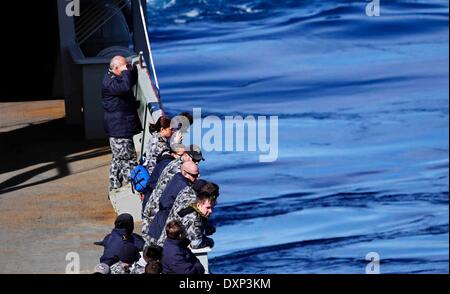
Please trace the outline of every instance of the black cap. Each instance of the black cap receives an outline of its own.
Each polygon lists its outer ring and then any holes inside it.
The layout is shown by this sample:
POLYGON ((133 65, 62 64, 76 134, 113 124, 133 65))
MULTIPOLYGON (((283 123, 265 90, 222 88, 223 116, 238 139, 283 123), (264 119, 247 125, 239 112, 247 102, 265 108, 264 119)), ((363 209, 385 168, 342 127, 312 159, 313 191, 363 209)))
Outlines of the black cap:
POLYGON ((133 217, 129 214, 127 213, 125 213, 118 216, 115 221, 115 228, 118 229, 125 229, 127 234, 127 235, 131 235, 133 233, 134 227, 134 222, 133 217))
POLYGON ((196 145, 190 145, 187 151, 186 152, 193 160, 194 161, 198 162, 203 160, 203 161, 205 160, 202 154, 200 147, 196 145))

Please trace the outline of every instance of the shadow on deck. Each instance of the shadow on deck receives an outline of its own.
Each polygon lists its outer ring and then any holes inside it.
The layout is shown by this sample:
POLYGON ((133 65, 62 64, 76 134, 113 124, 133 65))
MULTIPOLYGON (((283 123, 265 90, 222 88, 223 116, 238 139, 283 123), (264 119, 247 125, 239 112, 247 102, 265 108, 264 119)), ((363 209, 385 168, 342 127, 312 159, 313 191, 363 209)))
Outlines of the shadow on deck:
POLYGON ((107 139, 97 140, 85 140, 83 128, 78 126, 71 126, 67 125, 64 118, 62 118, 39 124, 31 124, 26 127, 7 132, 0 133, 0 175, 24 169, 28 170, 15 175, 0 183, 0 195, 5 193, 14 191, 62 178, 71 174, 68 164, 74 162, 98 157, 110 153, 109 143, 107 139), (27 180, 54 169, 58 170, 56 175, 48 178, 42 179, 32 183, 24 184, 27 180), (30 170, 29 167, 39 165, 39 167, 30 170))

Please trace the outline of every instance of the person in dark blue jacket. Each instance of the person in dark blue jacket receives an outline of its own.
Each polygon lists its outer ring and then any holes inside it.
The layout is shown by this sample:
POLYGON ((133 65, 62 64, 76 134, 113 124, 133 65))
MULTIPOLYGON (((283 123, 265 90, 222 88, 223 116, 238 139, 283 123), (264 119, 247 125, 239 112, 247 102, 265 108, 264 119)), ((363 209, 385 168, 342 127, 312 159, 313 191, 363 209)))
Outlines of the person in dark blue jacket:
POLYGON ((167 224, 166 229, 167 238, 164 243, 163 247, 162 260, 163 274, 204 274, 205 270, 203 266, 197 258, 188 247, 190 242, 186 237, 185 229, 179 220, 173 220, 167 224))
POLYGON ((155 168, 154 168, 150 177, 149 185, 143 194, 142 213, 143 213, 149 198, 156 186, 160 176, 169 163, 183 156, 186 151, 185 145, 180 144, 175 144, 171 146, 171 154, 163 153, 157 160, 157 164, 155 168))
POLYGON ((131 172, 137 164, 137 156, 133 140, 133 136, 142 131, 142 126, 138 116, 137 109, 138 105, 133 93, 132 87, 137 83, 137 72, 132 66, 128 64, 125 58, 121 56, 116 56, 111 60, 109 70, 103 79, 102 88, 102 102, 104 110, 104 125, 105 131, 109 139, 112 152, 112 158, 109 177, 109 191, 122 187, 122 182, 127 181, 131 172))
POLYGON ((193 161, 182 163, 181 172, 176 174, 166 187, 161 196, 159 203, 159 210, 156 215, 154 219, 150 225, 148 230, 148 234, 153 240, 158 240, 165 226, 168 217, 174 203, 178 195, 186 188, 192 185, 198 177, 199 173, 198 167, 193 161))
POLYGON ((144 246, 145 242, 142 237, 134 233, 133 234, 134 226, 134 222, 133 217, 129 214, 125 213, 118 216, 115 221, 115 227, 110 234, 109 234, 100 242, 95 242, 96 245, 104 246, 104 252, 100 259, 100 263, 104 263, 110 266, 118 261, 117 258, 120 257, 121 251, 125 244, 131 244, 135 246, 138 251, 142 251, 144 246))

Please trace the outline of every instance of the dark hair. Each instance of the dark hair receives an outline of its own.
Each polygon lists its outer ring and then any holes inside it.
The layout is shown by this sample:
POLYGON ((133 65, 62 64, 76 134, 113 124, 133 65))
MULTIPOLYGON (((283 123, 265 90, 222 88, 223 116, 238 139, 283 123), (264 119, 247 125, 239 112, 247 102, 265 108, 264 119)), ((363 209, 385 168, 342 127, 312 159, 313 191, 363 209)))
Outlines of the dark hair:
POLYGON ((156 260, 148 262, 146 266, 145 267, 145 274, 160 274, 162 271, 162 266, 159 260, 156 260))
POLYGON ((212 182, 209 182, 207 183, 201 187, 200 192, 201 193, 206 193, 216 198, 220 195, 219 190, 219 186, 216 184, 212 182))
POLYGON ((161 128, 170 128, 171 120, 169 117, 165 116, 161 116, 156 123, 157 124, 150 124, 149 129, 150 133, 160 132, 161 128))
POLYGON ((200 179, 196 179, 196 180, 192 185, 192 187, 197 194, 201 192, 201 190, 208 182, 206 180, 200 179))
POLYGON ((196 199, 196 203, 202 203, 207 200, 208 200, 213 204, 217 203, 216 202, 216 198, 217 198, 215 195, 204 192, 200 192, 197 196, 196 199))
POLYGON ((191 113, 187 112, 183 112, 178 116, 183 116, 187 118, 191 126, 193 123, 193 117, 191 113))
POLYGON ((188 131, 190 126, 192 126, 193 122, 193 118, 191 114, 187 112, 183 112, 176 116, 174 117, 172 121, 172 125, 175 129, 179 130, 184 133, 188 131))
POLYGON ((184 239, 184 232, 185 230, 183 224, 178 220, 171 220, 166 226, 166 232, 167 238, 175 240, 180 240, 184 239))
POLYGON ((161 247, 157 246, 150 245, 150 246, 144 249, 143 256, 144 260, 148 263, 151 261, 157 261, 161 260, 162 255, 162 251, 161 247))

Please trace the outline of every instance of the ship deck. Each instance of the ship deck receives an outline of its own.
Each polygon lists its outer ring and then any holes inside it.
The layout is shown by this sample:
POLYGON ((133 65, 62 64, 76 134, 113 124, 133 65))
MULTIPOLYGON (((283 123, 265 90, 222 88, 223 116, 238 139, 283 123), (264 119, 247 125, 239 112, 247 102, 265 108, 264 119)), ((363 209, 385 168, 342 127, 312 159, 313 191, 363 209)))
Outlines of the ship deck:
POLYGON ((103 248, 93 245, 94 241, 100 240, 112 229, 115 216, 112 206, 107 197, 108 171, 111 154, 107 140, 84 140, 82 128, 67 125, 64 118, 64 100, 50 100, 47 101, 0 103, 0 221, 2 228, 0 234, 0 258, 1 262, 0 273, 65 273, 67 266, 73 259, 66 260, 68 253, 75 252, 80 256, 80 272, 89 273, 97 264, 103 248))

